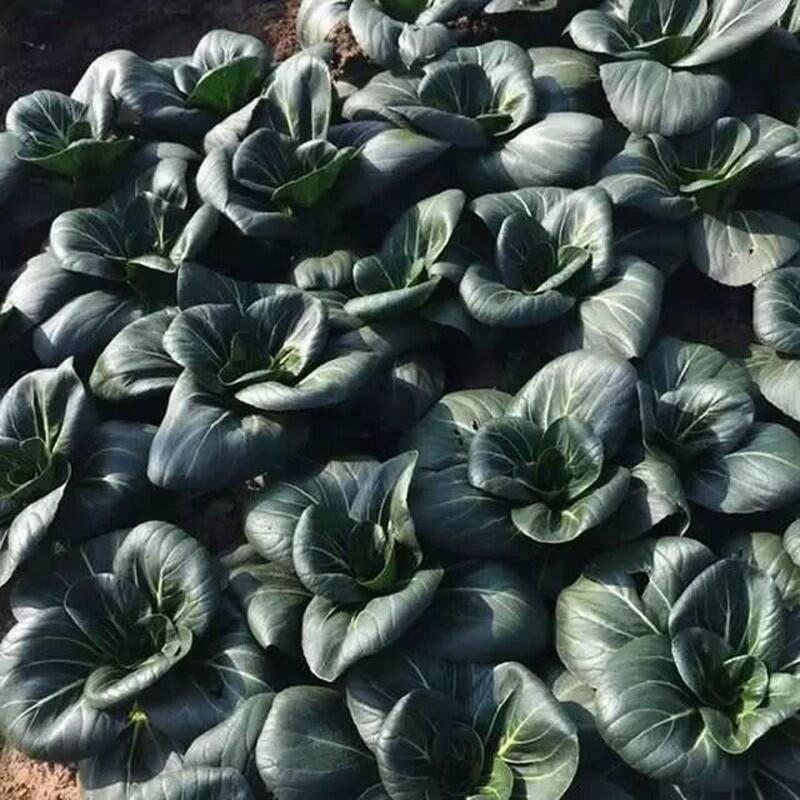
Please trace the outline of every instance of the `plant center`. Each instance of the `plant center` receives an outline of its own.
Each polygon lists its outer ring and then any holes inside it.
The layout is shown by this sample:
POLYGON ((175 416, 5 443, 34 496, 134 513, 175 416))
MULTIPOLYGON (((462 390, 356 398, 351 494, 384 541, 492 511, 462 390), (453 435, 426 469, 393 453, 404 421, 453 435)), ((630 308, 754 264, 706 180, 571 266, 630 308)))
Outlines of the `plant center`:
POLYGON ((462 797, 478 784, 483 771, 484 759, 484 749, 482 741, 472 727, 460 722, 453 722, 436 732, 433 743, 432 760, 436 768, 442 790, 447 797, 462 797))

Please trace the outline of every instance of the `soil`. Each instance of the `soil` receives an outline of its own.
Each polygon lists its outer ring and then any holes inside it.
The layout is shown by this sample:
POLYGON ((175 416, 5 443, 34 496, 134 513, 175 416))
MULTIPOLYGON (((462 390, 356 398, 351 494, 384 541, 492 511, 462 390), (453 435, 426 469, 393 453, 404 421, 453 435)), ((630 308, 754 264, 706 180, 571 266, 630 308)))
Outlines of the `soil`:
POLYGON ((7 748, 0 748, 0 799, 5 800, 79 800, 80 794, 74 775, 67 767, 32 761, 21 754, 7 748))
POLYGON ((334 50, 333 70, 335 78, 341 78, 367 68, 367 58, 356 41, 348 25, 344 23, 339 23, 333 29, 327 38, 334 50))

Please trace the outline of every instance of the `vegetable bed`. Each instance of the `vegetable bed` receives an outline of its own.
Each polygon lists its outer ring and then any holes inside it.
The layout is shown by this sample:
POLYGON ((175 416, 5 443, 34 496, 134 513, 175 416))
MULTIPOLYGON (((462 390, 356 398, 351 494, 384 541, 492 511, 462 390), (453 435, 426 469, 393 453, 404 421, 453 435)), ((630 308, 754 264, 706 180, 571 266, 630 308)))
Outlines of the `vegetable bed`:
POLYGON ((800 797, 800 274, 800 1, 777 0, 304 0, 300 3, 143 2, 123 12, 47 2, 44 17, 3 10, 7 112, 0 143, 0 728, 0 797, 47 800, 588 800, 789 800, 800 797))

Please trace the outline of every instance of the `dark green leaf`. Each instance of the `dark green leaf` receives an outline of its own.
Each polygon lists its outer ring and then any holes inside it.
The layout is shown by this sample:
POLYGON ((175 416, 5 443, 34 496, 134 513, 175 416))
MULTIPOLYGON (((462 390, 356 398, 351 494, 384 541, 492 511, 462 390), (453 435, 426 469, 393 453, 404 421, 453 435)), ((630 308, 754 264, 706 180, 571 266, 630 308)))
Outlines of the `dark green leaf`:
POLYGON ((376 782, 376 764, 361 741, 349 715, 342 696, 329 688, 297 686, 287 689, 276 696, 257 746, 256 757, 259 771, 268 788, 277 796, 289 800, 328 800, 333 793, 343 797, 355 797, 376 782))

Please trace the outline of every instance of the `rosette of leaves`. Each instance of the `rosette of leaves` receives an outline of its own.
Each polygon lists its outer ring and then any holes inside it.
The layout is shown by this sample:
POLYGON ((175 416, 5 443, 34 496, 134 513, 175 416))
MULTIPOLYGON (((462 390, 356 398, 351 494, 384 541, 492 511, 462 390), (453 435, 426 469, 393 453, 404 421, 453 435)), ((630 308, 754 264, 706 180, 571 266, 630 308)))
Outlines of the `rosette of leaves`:
POLYGON ((6 113, 5 132, 0 133, 0 205, 7 216, 2 228, 10 229, 28 227, 51 218, 60 212, 81 202, 81 197, 90 197, 115 170, 116 165, 134 144, 134 138, 123 131, 118 120, 118 112, 110 98, 100 94, 79 100, 51 90, 39 90, 15 100, 6 113))
POLYGON ((187 308, 171 321, 163 337, 163 349, 183 370, 172 390, 165 415, 153 442, 148 471, 151 481, 160 487, 200 490, 232 486, 280 464, 306 440, 306 418, 311 411, 343 405, 371 378, 381 359, 377 354, 363 351, 336 352, 325 306, 318 300, 296 291, 258 299, 246 307, 231 303, 207 303, 187 308))
POLYGON ((345 313, 366 323, 418 315, 434 300, 438 289, 458 280, 461 275, 461 267, 445 259, 447 248, 455 232, 465 201, 465 195, 461 190, 451 189, 420 201, 403 213, 385 236, 379 252, 358 260, 352 268, 353 283, 356 295, 342 306, 345 313))
POLYGON ((575 775, 578 764, 578 741, 574 723, 540 680, 519 663, 507 662, 492 666, 449 663, 411 651, 390 650, 356 666, 347 676, 347 705, 363 741, 375 756, 382 783, 392 800, 433 797, 518 798, 556 800, 565 794, 575 775))
POLYGON ((757 283, 753 298, 753 325, 758 343, 751 346, 747 366, 763 397, 782 412, 795 419, 800 419, 800 401, 796 389, 800 376, 800 271, 791 261, 789 266, 771 272, 757 283))
POLYGON ((558 349, 596 348, 614 352, 627 358, 644 355, 658 323, 664 278, 658 269, 632 256, 615 257, 611 201, 601 188, 589 187, 572 192, 562 189, 526 189, 478 198, 471 207, 494 236, 492 263, 477 263, 468 268, 460 284, 460 294, 469 314, 490 327, 525 328, 559 320, 553 331, 558 349))
POLYGON ((797 655, 793 619, 771 577, 741 559, 717 558, 703 545, 691 539, 665 538, 638 542, 606 555, 589 565, 581 578, 560 594, 557 609, 557 649, 562 660, 575 677, 596 689, 594 703, 597 727, 605 742, 631 767, 659 781, 676 784, 690 792, 744 791, 755 770, 768 766, 760 761, 783 724, 800 709, 800 677, 796 673, 797 655))
MULTIPOLYGON (((380 504, 380 493, 395 492, 384 504, 388 522, 380 523, 390 537, 400 518, 403 525, 401 543, 416 533, 406 504, 407 484, 414 465, 414 454, 405 454, 381 465, 363 458, 332 462, 293 470, 247 501, 244 530, 251 546, 227 559, 233 589, 245 609, 252 632, 265 648, 274 647, 297 659, 304 658, 318 676, 330 680, 363 656, 380 651, 399 638, 423 652, 453 661, 491 663, 509 659, 531 662, 547 647, 550 625, 543 602, 527 577, 510 565, 498 562, 473 560, 452 564, 442 572, 422 559, 414 538, 412 558, 405 557, 415 577, 404 576, 393 567, 395 583, 382 589, 371 585, 348 610, 341 594, 323 587, 324 595, 303 576, 304 516, 341 517, 358 526, 367 493, 372 493, 371 503, 380 504), (399 480, 393 488, 388 479, 399 480)), ((348 545, 340 541, 341 569, 385 572, 383 555, 376 557, 375 564, 364 570, 362 557, 352 554, 355 548, 365 549, 356 539, 348 545)), ((336 536, 336 526, 331 522, 328 536, 336 536)), ((401 553, 402 543, 393 547, 401 553)))
POLYGON ((636 375, 632 367, 617 357, 591 351, 578 351, 556 358, 531 378, 514 398, 493 390, 470 390, 446 395, 412 430, 403 444, 419 448, 422 473, 412 496, 412 508, 425 544, 442 551, 475 557, 535 556, 542 545, 572 542, 606 522, 628 496, 631 474, 616 458, 629 428, 634 407, 636 375))
POLYGON ((479 193, 526 186, 575 185, 583 182, 600 144, 602 125, 601 120, 588 114, 569 111, 550 113, 543 120, 537 121, 537 93, 531 54, 510 41, 493 41, 479 46, 454 48, 422 67, 419 75, 395 75, 389 72, 380 73, 346 100, 343 110, 344 117, 355 120, 383 119, 412 129, 446 143, 456 149, 458 169, 479 193))
MULTIPOLYGON (((334 326, 354 339, 362 339, 365 344, 394 356, 428 343, 437 334, 432 322, 425 322, 419 314, 411 321, 391 315, 372 324, 365 325, 363 320, 348 311, 347 302, 361 297, 356 282, 355 267, 361 261, 369 261, 365 254, 370 248, 361 247, 357 249, 337 249, 301 257, 291 271, 291 280, 294 285, 320 299, 327 305, 334 326)), ((454 215, 454 200, 458 195, 457 189, 422 200, 410 208, 404 208, 384 238, 384 246, 373 256, 377 258, 385 251, 385 258, 391 265, 395 260, 415 258, 427 259, 435 273, 455 281, 472 255, 468 237, 470 233, 461 214, 454 215), (446 226, 442 234, 448 236, 448 242, 437 256, 433 252, 439 247, 433 227, 436 223, 446 226), (408 233, 418 230, 422 240, 418 243, 401 241, 400 231, 408 233), (450 216, 454 216, 458 224, 447 234, 451 223, 450 216)), ((450 301, 456 301, 451 292, 450 301)))
MULTIPOLYGON (((111 782, 114 768, 129 769, 141 735, 160 736, 183 747, 230 715, 243 699, 273 689, 278 675, 268 656, 256 645, 222 587, 221 573, 210 554, 190 536, 167 522, 146 522, 134 528, 113 532, 41 564, 16 585, 10 606, 17 621, 0 645, 0 679, 4 688, 0 709, 0 728, 9 742, 35 757, 64 762, 92 758, 95 771, 107 767, 106 781, 111 782), (121 757, 120 742, 134 748, 121 757)), ((146 773, 147 764, 135 765, 146 773)))
POLYGON ((15 101, 8 110, 6 117, 6 130, 15 136, 18 142, 16 158, 32 167, 74 181, 84 180, 94 172, 108 168, 127 151, 134 139, 117 131, 116 111, 111 103, 99 97, 95 102, 86 103, 50 90, 39 90, 15 101))
POLYGON ((112 338, 126 326, 148 314, 175 304, 175 274, 181 264, 201 256, 217 228, 217 213, 208 206, 200 205, 193 187, 192 165, 184 159, 167 158, 109 199, 102 207, 66 211, 55 220, 50 230, 50 250, 31 259, 7 295, 6 302, 16 307, 32 332, 33 347, 38 358, 46 365, 56 364, 72 355, 91 364, 112 338))
POLYGON ((748 205, 745 189, 771 189, 794 184, 798 179, 798 130, 767 116, 758 114, 740 118, 726 117, 717 120, 707 128, 691 136, 670 141, 657 134, 641 137, 631 137, 622 151, 606 165, 601 183, 616 205, 636 208, 655 218, 688 222, 689 252, 694 265, 704 274, 721 283, 736 286, 752 283, 768 272, 787 263, 800 249, 800 228, 794 220, 774 211, 748 205))
POLYGON ((380 465, 366 460, 333 463, 294 482, 291 477, 267 487, 250 504, 244 521, 247 538, 268 562, 233 570, 233 587, 245 605, 252 631, 263 647, 276 646, 291 655, 302 654, 315 676, 331 682, 339 677, 355 662, 379 651, 405 634, 432 603, 444 571, 425 562, 406 499, 416 463, 416 453, 405 453, 380 465))
POLYGON ((488 147, 495 137, 505 136, 532 124, 536 114, 536 93, 533 76, 533 63, 527 52, 513 42, 497 41, 474 47, 455 48, 421 69, 421 76, 395 76, 390 73, 379 73, 360 91, 347 99, 344 115, 356 118, 374 114, 385 114, 459 147, 479 149, 488 147))
MULTIPOLYGON (((373 369, 368 378, 345 406, 314 411, 314 428, 323 429, 329 424, 346 436, 363 437, 365 424, 371 429, 396 433, 409 427, 441 394, 443 377, 441 364, 427 353, 414 350, 430 340, 431 333, 427 324, 364 326, 347 333, 337 333, 337 318, 328 303, 331 338, 331 357, 356 352, 371 353, 378 357, 379 369, 373 369)), ((174 361, 164 347, 164 334, 179 311, 210 303, 236 306, 242 313, 257 300, 298 291, 291 285, 247 282, 233 279, 196 264, 184 263, 179 270, 177 282, 178 308, 165 308, 138 319, 115 336, 97 360, 89 382, 93 392, 103 399, 113 403, 150 400, 165 402, 182 371, 181 365, 174 361)))
POLYGON ((786 507, 800 498, 800 439, 789 429, 778 424, 756 422, 752 386, 746 368, 710 346, 664 337, 655 344, 641 364, 639 390, 644 444, 651 457, 668 465, 679 479, 681 489, 688 501, 715 512, 732 514, 753 513, 786 507))
POLYGON ((241 108, 260 94, 273 63, 271 50, 261 40, 249 35, 223 30, 212 30, 201 38, 192 55, 150 62, 127 50, 116 50, 103 54, 93 62, 75 89, 74 95, 79 98, 107 96, 135 119, 140 127, 150 135, 163 136, 174 141, 198 142, 210 128, 241 108))
POLYGON ((342 211, 386 190, 387 186, 433 160, 445 149, 440 143, 383 125, 333 125, 333 91, 330 71, 322 59, 303 52, 282 63, 274 73, 262 97, 209 134, 205 141, 209 152, 198 174, 198 188, 203 199, 229 218, 244 235, 269 239, 295 237, 324 237, 337 228, 342 211))
MULTIPOLYGON (((369 333, 365 331, 362 321, 345 310, 345 303, 359 295, 355 285, 354 267, 364 256, 364 248, 338 248, 313 254, 302 254, 295 263, 290 274, 291 284, 323 301, 328 308, 332 323, 341 332, 352 332, 363 329, 354 336, 368 337, 369 333)), ((370 328, 375 333, 370 338, 377 343, 382 341, 386 346, 378 345, 381 349, 396 354, 424 343, 431 338, 422 332, 423 324, 418 321, 412 326, 402 325, 395 322, 370 328)), ((408 214, 414 213, 407 209, 408 214)))
POLYGON ((79 540, 95 535, 137 513, 138 504, 151 498, 154 490, 146 478, 147 457, 155 429, 139 423, 115 421, 99 422, 93 405, 71 363, 67 361, 58 368, 37 370, 27 373, 8 389, 0 401, 0 586, 8 582, 19 568, 57 539, 79 540))
MULTIPOLYGON (((140 270, 148 270, 173 276, 182 262, 196 259, 215 231, 217 214, 208 206, 197 207, 197 198, 193 197, 189 162, 178 159, 166 159, 157 168, 114 197, 104 207, 67 211, 55 220, 50 231, 50 246, 64 268, 70 271, 112 281, 126 281, 136 288, 140 270)), ((141 281, 145 286, 155 281, 157 276, 147 274, 141 281)))
POLYGON ((733 98, 733 85, 719 65, 760 37, 779 21, 789 5, 789 0, 628 0, 607 0, 599 8, 582 11, 572 19, 568 31, 578 48, 604 56, 608 61, 600 67, 600 75, 609 105, 616 118, 633 133, 672 135, 693 133, 709 125, 725 111, 733 98))
POLYGON ((96 361, 90 379, 91 390, 101 399, 114 403, 149 399, 166 400, 184 368, 168 354, 164 344, 164 335, 172 322, 179 313, 199 305, 231 305, 243 312, 256 301, 283 293, 296 292, 295 288, 286 284, 258 283, 234 279, 192 262, 183 262, 176 275, 176 306, 168 306, 141 317, 123 328, 108 344, 96 361))
MULTIPOLYGON (((419 348, 432 339, 431 325, 424 323, 363 326, 340 311, 342 302, 332 298, 326 290, 313 290, 309 293, 326 303, 331 331, 335 336, 334 351, 342 354, 352 351, 372 352, 380 356, 386 368, 379 369, 354 397, 344 410, 331 410, 331 424, 347 426, 349 435, 363 436, 363 427, 353 424, 353 417, 391 433, 404 429, 441 395, 444 377, 439 360, 419 348)), ((259 283, 234 279, 193 263, 184 263, 179 270, 177 280, 177 308, 169 307, 144 316, 126 327, 112 339, 95 364, 90 383, 95 394, 109 402, 134 401, 150 398, 166 399, 182 370, 163 347, 163 335, 178 312, 203 304, 231 304, 243 310, 258 300, 298 290, 289 284, 259 283)), ((320 424, 328 424, 316 414, 320 424)))
MULTIPOLYGON (((599 119, 588 114, 570 111, 548 113, 544 119, 537 119, 538 108, 534 66, 530 54, 512 42, 495 41, 475 47, 456 47, 422 68, 420 75, 395 75, 388 72, 380 73, 346 100, 343 111, 345 118, 357 120, 383 119, 401 125, 446 143, 455 150, 455 166, 477 193, 529 186, 569 186, 581 184, 587 175, 601 141, 602 125, 599 119)), ((542 110, 549 111, 546 101, 542 110)))

